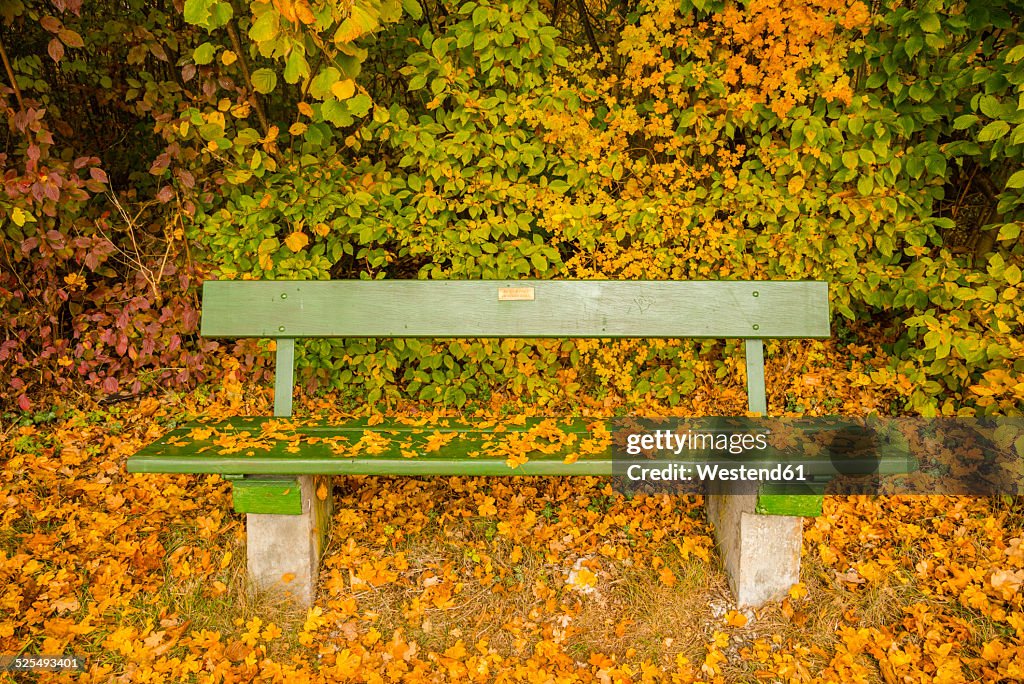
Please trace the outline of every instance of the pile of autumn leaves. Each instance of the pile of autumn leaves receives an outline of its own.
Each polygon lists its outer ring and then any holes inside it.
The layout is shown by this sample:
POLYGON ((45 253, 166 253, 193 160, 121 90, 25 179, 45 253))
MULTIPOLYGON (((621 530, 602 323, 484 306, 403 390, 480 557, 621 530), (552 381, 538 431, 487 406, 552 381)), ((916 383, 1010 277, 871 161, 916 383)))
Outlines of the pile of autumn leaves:
POLYGON ((672 682, 749 680, 910 681, 1010 680, 1024 678, 1024 535, 1021 502, 946 497, 828 498, 823 516, 806 524, 803 580, 784 602, 756 611, 735 611, 728 598, 699 498, 623 497, 598 478, 338 478, 335 483, 335 515, 316 606, 299 616, 270 608, 242 592, 243 517, 232 512, 228 485, 216 476, 127 475, 124 460, 181 415, 265 414, 268 395, 255 389, 246 400, 176 396, 98 411, 66 410, 45 423, 7 427, 2 445, 5 464, 0 482, 0 653, 81 654, 89 661, 84 674, 52 675, 56 681, 456 681, 672 682))

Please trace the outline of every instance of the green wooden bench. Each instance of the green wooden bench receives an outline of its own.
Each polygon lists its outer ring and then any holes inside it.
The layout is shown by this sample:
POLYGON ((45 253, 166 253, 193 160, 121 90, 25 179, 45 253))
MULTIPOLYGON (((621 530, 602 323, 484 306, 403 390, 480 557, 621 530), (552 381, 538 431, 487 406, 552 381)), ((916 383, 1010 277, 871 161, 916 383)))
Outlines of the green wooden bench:
MULTIPOLYGON (((259 586, 284 586, 306 604, 314 597, 318 563, 331 511, 329 477, 339 475, 612 475, 612 451, 597 444, 595 423, 582 420, 528 423, 497 431, 493 425, 445 421, 427 425, 396 421, 371 426, 366 420, 332 426, 291 419, 295 340, 303 338, 733 338, 744 339, 749 411, 767 414, 762 339, 829 337, 828 284, 821 282, 771 281, 392 281, 209 281, 203 288, 202 335, 217 338, 272 338, 276 340, 275 416, 181 426, 128 459, 129 473, 219 473, 232 481, 235 510, 247 513, 247 552, 250 574, 259 586), (525 464, 509 458, 508 441, 534 445, 525 464)), ((782 596, 798 578, 803 515, 820 511, 820 499, 804 497, 795 509, 791 497, 776 497, 754 488, 740 495, 711 494, 707 501, 728 578, 740 604, 757 605, 782 596)))

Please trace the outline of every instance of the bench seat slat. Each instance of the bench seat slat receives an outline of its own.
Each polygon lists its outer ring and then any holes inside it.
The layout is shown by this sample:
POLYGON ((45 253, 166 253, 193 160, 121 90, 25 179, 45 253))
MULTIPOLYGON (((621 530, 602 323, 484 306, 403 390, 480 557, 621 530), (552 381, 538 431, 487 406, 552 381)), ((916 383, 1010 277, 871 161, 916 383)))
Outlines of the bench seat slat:
MULTIPOLYGON (((541 448, 527 453, 528 460, 515 468, 508 464, 508 453, 500 448, 509 444, 509 435, 518 436, 540 426, 543 419, 533 417, 527 424, 510 426, 504 433, 495 433, 493 424, 426 425, 421 427, 390 423, 369 426, 365 420, 339 425, 312 424, 299 426, 274 418, 236 418, 211 424, 196 423, 179 427, 128 459, 128 471, 139 473, 217 473, 225 475, 481 475, 615 475, 612 445, 589 431, 600 426, 610 432, 616 427, 611 421, 579 419, 557 423, 560 432, 575 437, 571 444, 535 437, 541 448), (369 434, 371 439, 354 452, 351 448, 369 434), (566 463, 568 455, 578 455, 577 461, 566 463)), ((802 460, 808 475, 816 477, 836 474, 828 453, 802 460)), ((897 450, 882 455, 879 473, 906 473, 907 455, 897 450)), ((723 455, 693 451, 672 461, 690 466, 711 461, 722 463, 723 455)), ((758 455, 762 463, 781 457, 795 464, 794 456, 769 448, 758 455)), ((690 419, 695 430, 722 424, 719 417, 690 419)))
POLYGON ((610 456, 581 459, 573 463, 565 463, 563 455, 537 455, 515 469, 508 466, 505 460, 493 458, 475 458, 446 454, 436 456, 422 455, 412 458, 362 455, 356 458, 325 456, 307 452, 292 456, 280 455, 251 457, 239 456, 211 458, 193 454, 151 456, 137 455, 129 465, 129 472, 164 473, 200 473, 230 475, 369 475, 392 476, 467 476, 592 475, 609 476, 613 474, 613 462, 610 456))
MULTIPOLYGON (((507 440, 508 435, 519 435, 539 427, 545 418, 529 418, 521 425, 502 424, 499 430, 494 422, 471 423, 447 419, 418 426, 394 421, 371 425, 364 419, 334 425, 311 424, 279 418, 245 417, 210 423, 195 423, 178 427, 128 459, 128 472, 259 474, 503 475, 548 474, 556 475, 611 474, 611 449, 586 456, 586 463, 564 463, 567 453, 545 454, 534 450, 528 462, 515 469, 506 465, 507 457, 486 456, 485 450, 507 440), (347 455, 367 434, 372 438, 353 455, 347 455), (445 438, 441 446, 428 446, 440 436, 445 438), (381 452, 375 454, 374 439, 381 452)), ((574 448, 590 437, 591 420, 577 419, 550 421, 560 434, 575 435, 574 448)))

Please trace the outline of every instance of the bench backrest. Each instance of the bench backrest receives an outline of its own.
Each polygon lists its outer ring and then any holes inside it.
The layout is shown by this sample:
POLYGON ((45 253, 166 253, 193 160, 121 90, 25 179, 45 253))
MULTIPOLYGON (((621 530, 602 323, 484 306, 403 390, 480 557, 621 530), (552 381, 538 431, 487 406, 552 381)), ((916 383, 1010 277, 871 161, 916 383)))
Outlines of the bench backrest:
POLYGON ((295 339, 304 337, 689 338, 745 338, 750 411, 766 413, 762 338, 826 338, 830 336, 827 282, 814 281, 641 281, 347 280, 343 281, 206 281, 203 291, 201 334, 208 337, 254 337, 278 339, 275 415, 291 415, 295 339))

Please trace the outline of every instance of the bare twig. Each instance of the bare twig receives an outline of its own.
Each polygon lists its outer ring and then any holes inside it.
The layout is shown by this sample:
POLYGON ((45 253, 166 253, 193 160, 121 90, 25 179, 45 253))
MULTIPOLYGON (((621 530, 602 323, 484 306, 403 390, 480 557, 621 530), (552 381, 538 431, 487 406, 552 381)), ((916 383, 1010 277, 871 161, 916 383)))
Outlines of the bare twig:
POLYGON ((9 81, 12 87, 20 110, 24 109, 24 105, 21 93, 16 81, 13 71, 4 48, 2 40, 0 40, 0 59, 2 59, 9 81))
POLYGON ((980 167, 979 165, 973 163, 971 173, 960 195, 956 201, 951 211, 954 221, 959 214, 959 211, 967 197, 975 176, 980 167))
MULTIPOLYGON (((317 75, 325 57, 326 57, 326 46, 322 46, 320 52, 303 89, 300 100, 300 104, 305 102, 313 79, 317 75)), ((301 116, 301 112, 297 112, 294 123, 299 123, 301 116)), ((332 56, 330 61, 334 61, 333 56, 332 56)))
POLYGON ((144 203, 134 217, 130 216, 113 193, 108 193, 109 198, 126 224, 131 242, 134 255, 120 248, 115 242, 105 235, 107 239, 123 256, 129 263, 139 270, 153 291, 155 301, 162 302, 162 296, 159 288, 171 251, 171 242, 169 241, 162 257, 159 269, 156 273, 143 263, 143 255, 136 239, 135 226, 142 213, 155 202, 144 203))

